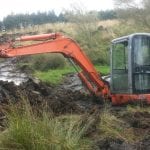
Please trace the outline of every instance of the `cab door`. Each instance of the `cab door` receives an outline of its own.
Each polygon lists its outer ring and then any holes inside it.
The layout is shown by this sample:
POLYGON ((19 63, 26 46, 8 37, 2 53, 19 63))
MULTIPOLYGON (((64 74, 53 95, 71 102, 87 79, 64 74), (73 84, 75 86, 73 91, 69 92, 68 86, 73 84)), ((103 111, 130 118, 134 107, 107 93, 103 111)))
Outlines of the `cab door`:
POLYGON ((129 92, 128 83, 128 40, 124 40, 126 41, 117 42, 112 45, 111 56, 111 64, 112 62, 111 67, 111 89, 112 93, 127 93, 129 92))

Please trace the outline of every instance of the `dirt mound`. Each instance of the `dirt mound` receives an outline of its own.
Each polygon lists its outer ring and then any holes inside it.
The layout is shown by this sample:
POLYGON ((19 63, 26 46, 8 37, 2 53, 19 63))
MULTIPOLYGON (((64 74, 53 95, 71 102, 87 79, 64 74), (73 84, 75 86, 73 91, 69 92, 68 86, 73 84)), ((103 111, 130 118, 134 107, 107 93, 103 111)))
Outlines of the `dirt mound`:
POLYGON ((30 101, 31 105, 41 106, 43 103, 47 103, 47 104, 52 111, 57 114, 61 113, 77 113, 84 112, 86 109, 87 108, 83 106, 86 105, 83 103, 87 103, 87 98, 90 104, 90 100, 92 104, 92 97, 90 97, 81 93, 78 91, 72 91, 66 90, 62 88, 56 88, 52 86, 44 84, 45 83, 39 82, 39 83, 34 81, 31 79, 28 80, 28 81, 24 83, 19 86, 14 85, 12 82, 6 82, 0 81, 0 103, 7 104, 11 101, 11 103, 14 103, 22 100, 23 99, 27 99, 30 101), (79 105, 80 102, 81 104, 81 100, 83 104, 79 105))
POLYGON ((67 90, 61 87, 56 87, 31 79, 30 78, 27 82, 20 84, 22 85, 17 86, 12 82, 0 81, 0 131, 4 126, 4 121, 6 117, 5 117, 3 109, 4 110, 8 108, 4 106, 9 106, 10 102, 12 104, 17 104, 21 102, 23 102, 23 100, 28 100, 33 108, 36 112, 40 112, 43 108, 48 111, 52 112, 54 115, 58 115, 72 113, 80 114, 88 111, 97 104, 94 100, 93 102, 93 97, 88 95, 86 95, 78 91, 75 91, 67 90))

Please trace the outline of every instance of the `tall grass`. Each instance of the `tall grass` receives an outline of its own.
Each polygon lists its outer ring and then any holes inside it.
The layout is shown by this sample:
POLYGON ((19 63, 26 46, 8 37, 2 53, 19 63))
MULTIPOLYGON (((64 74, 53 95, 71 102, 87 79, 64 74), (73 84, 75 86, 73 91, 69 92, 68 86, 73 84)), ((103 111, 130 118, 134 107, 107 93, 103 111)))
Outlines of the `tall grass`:
POLYGON ((134 135, 134 131, 131 126, 130 128, 129 125, 121 119, 116 117, 116 116, 110 113, 109 111, 105 110, 104 111, 101 115, 100 118, 100 122, 99 126, 100 132, 102 136, 100 137, 105 138, 119 139, 122 140, 126 142, 134 143, 137 140, 139 140, 139 137, 136 137, 135 133, 134 135))
POLYGON ((65 60, 63 56, 59 54, 39 54, 41 55, 37 55, 32 57, 32 61, 33 67, 35 70, 46 71, 50 69, 52 69, 63 68, 65 65, 65 60))
POLYGON ((1 133, 0 134, 0 145, 1 149, 9 149, 14 150, 12 149, 37 150, 89 150, 91 145, 90 146, 91 142, 83 136, 86 131, 88 128, 91 122, 89 120, 85 125, 81 125, 81 117, 79 116, 74 115, 58 117, 54 117, 50 114, 45 112, 43 112, 41 117, 38 117, 37 114, 33 113, 31 106, 28 104, 24 104, 26 105, 22 107, 18 106, 12 106, 8 114, 7 113, 8 121, 8 128, 5 132, 1 133))

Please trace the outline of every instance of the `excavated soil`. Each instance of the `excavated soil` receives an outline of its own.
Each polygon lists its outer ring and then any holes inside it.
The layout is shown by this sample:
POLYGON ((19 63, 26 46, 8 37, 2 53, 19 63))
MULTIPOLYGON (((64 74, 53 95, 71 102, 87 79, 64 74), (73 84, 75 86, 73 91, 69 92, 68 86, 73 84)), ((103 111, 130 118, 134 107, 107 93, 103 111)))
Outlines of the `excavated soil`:
POLYGON ((59 87, 59 88, 48 85, 45 84, 40 82, 38 83, 36 83, 33 79, 29 79, 28 81, 18 86, 14 85, 12 82, 0 81, 0 104, 3 104, 16 103, 22 100, 23 99, 28 99, 30 102, 32 106, 36 106, 38 107, 46 103, 49 107, 55 114, 72 113, 80 113, 85 112, 88 108, 87 104, 86 106, 87 99, 88 100, 90 104, 89 106, 92 107, 92 105, 95 105, 93 101, 93 97, 88 95, 83 94, 78 91, 73 91, 64 89, 59 87), (81 101, 86 104, 81 105, 78 104, 78 102, 80 103, 81 101))

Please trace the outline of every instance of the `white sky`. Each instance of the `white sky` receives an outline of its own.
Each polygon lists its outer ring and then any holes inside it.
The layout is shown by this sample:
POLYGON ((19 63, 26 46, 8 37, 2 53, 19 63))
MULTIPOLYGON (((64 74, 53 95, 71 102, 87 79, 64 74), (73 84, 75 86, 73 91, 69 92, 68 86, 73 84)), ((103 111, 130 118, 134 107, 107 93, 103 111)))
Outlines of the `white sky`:
POLYGON ((113 0, 0 0, 0 20, 4 19, 2 18, 13 12, 14 14, 19 13, 30 13, 40 11, 44 11, 53 10, 57 13, 61 12, 61 10, 64 10, 71 9, 71 5, 73 4, 75 5, 79 5, 81 8, 82 4, 86 10, 101 10, 112 9, 113 7, 113 0))

